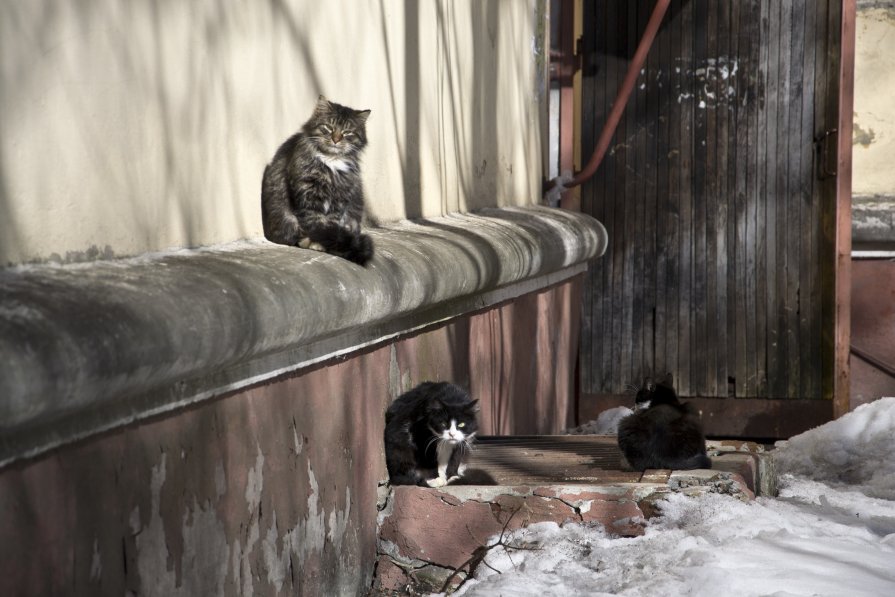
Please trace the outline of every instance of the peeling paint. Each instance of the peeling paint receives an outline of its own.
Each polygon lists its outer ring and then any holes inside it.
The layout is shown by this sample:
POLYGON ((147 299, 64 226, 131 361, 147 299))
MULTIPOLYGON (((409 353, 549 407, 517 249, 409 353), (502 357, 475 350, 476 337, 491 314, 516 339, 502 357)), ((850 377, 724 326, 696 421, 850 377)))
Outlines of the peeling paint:
POLYGON ((250 523, 247 530, 245 547, 241 548, 240 540, 236 539, 233 549, 233 575, 238 585, 242 585, 242 595, 250 597, 254 594, 254 588, 250 557, 260 536, 260 514, 259 510, 263 488, 263 475, 264 455, 258 445, 255 466, 249 469, 245 492, 246 505, 248 510, 250 523))
POLYGON ((401 394, 400 375, 400 371, 397 359, 397 352, 394 344, 390 346, 388 379, 389 387, 389 401, 392 402, 401 394))
POLYGON ((279 539, 278 525, 276 511, 272 515, 272 522, 262 542, 262 551, 267 572, 267 579, 268 583, 273 585, 277 593, 281 591, 286 578, 287 567, 290 563, 291 547, 288 542, 290 536, 289 532, 284 538, 284 547, 281 552, 277 546, 279 539))
POLYGON ((263 486, 263 471, 264 457, 258 445, 255 467, 251 468, 248 473, 248 479, 245 493, 245 497, 249 513, 253 513, 257 510, 260 503, 263 486))
POLYGON ((223 596, 228 570, 227 566, 230 554, 223 523, 210 502, 200 505, 194 498, 191 506, 186 506, 181 518, 181 532, 184 546, 178 567, 170 559, 177 556, 170 551, 160 510, 161 492, 167 477, 167 453, 162 453, 160 463, 152 468, 150 485, 151 503, 148 521, 141 529, 141 519, 138 508, 131 512, 129 523, 136 536, 136 551, 140 585, 139 595, 167 597, 186 597, 199 594, 223 596), (177 568, 181 570, 181 579, 177 578, 177 568))
MULTIPOLYGON (((279 594, 283 588, 288 570, 295 565, 301 568, 312 555, 323 552, 327 537, 341 560, 344 556, 342 549, 342 542, 348 527, 351 500, 349 488, 345 490, 345 510, 334 508, 329 515, 329 527, 327 531, 326 512, 320 506, 320 489, 309 461, 308 466, 308 479, 311 490, 307 502, 308 517, 280 536, 276 511, 271 514, 272 521, 262 541, 262 551, 267 574, 267 580, 279 594), (293 560, 294 556, 299 560, 296 564, 293 560)), ((352 582, 349 578, 344 582, 352 582)))
POLYGON ((294 454, 298 455, 302 453, 304 445, 304 441, 302 437, 298 434, 297 429, 293 420, 293 425, 292 429, 293 433, 293 444, 294 454))
POLYGON ((682 76, 687 82, 686 86, 678 84, 672 88, 677 94, 677 100, 679 104, 686 100, 698 99, 697 108, 702 109, 714 109, 731 105, 736 99, 736 90, 733 82, 739 71, 738 60, 725 56, 715 58, 706 58, 704 64, 694 67, 690 66, 690 62, 683 59, 678 59, 686 64, 683 68, 679 66, 675 67, 675 73, 682 76), (695 94, 686 91, 691 83, 690 79, 695 79, 701 88, 695 94), (711 86, 720 85, 719 91, 712 91, 711 86))
POLYGON ((345 487, 345 510, 340 510, 334 509, 330 512, 329 521, 329 529, 327 535, 330 541, 334 546, 337 553, 342 554, 342 541, 347 529, 350 512, 350 505, 351 501, 350 494, 350 488, 345 487))
POLYGON ((215 467, 215 471, 214 475, 216 495, 219 499, 225 495, 226 491, 226 474, 222 463, 218 462, 215 467))
POLYGON ((181 563, 182 576, 181 583, 176 594, 189 595, 212 595, 223 596, 228 573, 229 549, 224 526, 210 502, 200 505, 194 499, 192 508, 183 513, 182 533, 184 541, 181 563))

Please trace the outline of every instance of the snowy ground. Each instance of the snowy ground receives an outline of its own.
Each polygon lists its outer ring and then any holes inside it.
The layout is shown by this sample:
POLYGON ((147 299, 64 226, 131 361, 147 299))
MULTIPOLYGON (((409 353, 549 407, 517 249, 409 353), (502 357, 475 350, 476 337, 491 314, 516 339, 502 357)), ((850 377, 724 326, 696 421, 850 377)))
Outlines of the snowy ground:
POLYGON ((545 596, 608 595, 656 596, 696 595, 703 596, 895 596, 895 398, 885 398, 860 407, 842 418, 781 443, 773 453, 781 476, 779 498, 759 498, 748 504, 720 494, 691 499, 677 494, 665 501, 661 516, 649 522, 644 537, 615 539, 599 528, 573 524, 560 527, 554 523, 538 523, 504 538, 504 543, 525 549, 492 548, 485 562, 457 594, 468 596, 545 596))

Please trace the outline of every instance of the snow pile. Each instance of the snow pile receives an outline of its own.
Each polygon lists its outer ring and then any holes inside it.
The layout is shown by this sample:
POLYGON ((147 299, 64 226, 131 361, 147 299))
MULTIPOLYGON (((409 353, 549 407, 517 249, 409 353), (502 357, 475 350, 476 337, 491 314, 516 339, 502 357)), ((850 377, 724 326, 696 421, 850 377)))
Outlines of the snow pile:
POLYGON ((575 428, 567 430, 566 434, 573 435, 616 435, 617 433, 619 422, 625 417, 632 414, 632 410, 623 406, 619 406, 602 412, 596 420, 590 421, 575 428))
POLYGON ((471 596, 561 596, 608 595, 651 596, 657 595, 738 596, 780 595, 865 596, 895 595, 895 496, 892 483, 895 452, 895 399, 885 399, 866 405, 841 418, 781 444, 776 462, 782 473, 780 498, 761 498, 745 503, 723 495, 709 494, 696 498, 673 493, 663 504, 661 516, 650 521, 642 537, 620 538, 607 534, 602 527, 573 524, 538 523, 502 538, 502 545, 491 549, 484 563, 457 594, 471 596))
POLYGON ((851 489, 872 497, 895 500, 895 398, 883 398, 861 406, 841 418, 783 442, 779 442, 773 456, 779 472, 802 476, 836 487, 850 486, 851 489))

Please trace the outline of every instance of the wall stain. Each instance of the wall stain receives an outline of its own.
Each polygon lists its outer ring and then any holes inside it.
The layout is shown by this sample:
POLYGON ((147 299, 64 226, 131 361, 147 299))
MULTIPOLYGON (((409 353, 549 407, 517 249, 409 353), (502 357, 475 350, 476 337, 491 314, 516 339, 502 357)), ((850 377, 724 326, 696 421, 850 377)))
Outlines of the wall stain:
POLYGON ((875 140, 875 133, 873 129, 869 127, 866 131, 855 121, 853 124, 853 145, 861 145, 868 148, 875 140))

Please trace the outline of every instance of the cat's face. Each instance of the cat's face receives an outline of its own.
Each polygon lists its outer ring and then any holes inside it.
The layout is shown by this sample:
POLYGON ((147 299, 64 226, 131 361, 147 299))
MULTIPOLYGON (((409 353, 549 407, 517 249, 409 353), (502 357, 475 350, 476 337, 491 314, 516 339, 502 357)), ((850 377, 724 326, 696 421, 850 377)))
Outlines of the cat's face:
POLYGON ((678 403, 678 398, 673 386, 673 378, 671 373, 667 373, 665 378, 658 383, 653 382, 651 378, 645 378, 643 384, 637 393, 635 400, 634 412, 639 412, 659 404, 674 404, 678 403))
POLYGON ((335 157, 343 156, 358 153, 367 143, 365 125, 370 110, 358 111, 329 101, 320 95, 313 115, 304 128, 307 136, 314 144, 317 150, 325 155, 335 157))
POLYGON ((477 400, 462 407, 449 407, 439 403, 432 405, 428 412, 428 427, 437 439, 452 444, 467 442, 473 438, 478 428, 475 414, 477 400))

